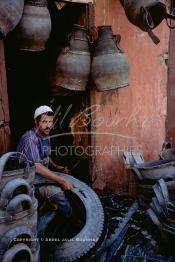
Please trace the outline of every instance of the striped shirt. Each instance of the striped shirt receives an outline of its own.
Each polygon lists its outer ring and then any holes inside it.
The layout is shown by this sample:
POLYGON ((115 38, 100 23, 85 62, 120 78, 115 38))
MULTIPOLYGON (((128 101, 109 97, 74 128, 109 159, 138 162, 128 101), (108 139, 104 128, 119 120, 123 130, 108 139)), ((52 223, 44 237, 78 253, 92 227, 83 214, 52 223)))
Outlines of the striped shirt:
MULTIPOLYGON (((38 133, 36 128, 34 128, 32 129, 27 131, 21 138, 17 147, 16 151, 25 154, 28 160, 34 163, 40 163, 44 165, 46 167, 48 167, 49 162, 49 158, 51 154, 50 140, 49 137, 44 137, 42 136, 38 133)), ((36 173, 36 182, 39 178, 39 180, 49 180, 45 178, 36 173)))

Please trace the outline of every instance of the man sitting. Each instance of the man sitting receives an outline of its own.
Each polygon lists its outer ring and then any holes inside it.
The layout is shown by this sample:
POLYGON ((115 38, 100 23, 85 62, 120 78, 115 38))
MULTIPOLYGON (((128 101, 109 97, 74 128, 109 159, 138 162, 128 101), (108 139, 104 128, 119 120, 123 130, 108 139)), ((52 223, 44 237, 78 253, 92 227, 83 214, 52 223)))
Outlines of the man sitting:
MULTIPOLYGON (((44 105, 39 107, 35 110, 34 115, 35 127, 25 133, 21 138, 19 143, 17 147, 17 151, 22 153, 26 155, 27 159, 35 163, 36 170, 35 181, 35 188, 36 198, 46 200, 53 203, 57 205, 57 211, 66 216, 67 217, 71 216, 72 212, 72 209, 68 199, 66 197, 63 190, 73 190, 74 185, 57 174, 51 171, 48 167, 49 163, 55 168, 59 170, 64 168, 56 165, 51 158, 51 150, 49 134, 53 126, 54 112, 50 107, 44 105), (58 183, 58 186, 50 183, 52 181, 58 183)), ((45 228, 50 220, 51 221, 53 217, 49 215, 47 222, 43 220, 42 227, 38 234, 39 236, 43 235, 45 228)))

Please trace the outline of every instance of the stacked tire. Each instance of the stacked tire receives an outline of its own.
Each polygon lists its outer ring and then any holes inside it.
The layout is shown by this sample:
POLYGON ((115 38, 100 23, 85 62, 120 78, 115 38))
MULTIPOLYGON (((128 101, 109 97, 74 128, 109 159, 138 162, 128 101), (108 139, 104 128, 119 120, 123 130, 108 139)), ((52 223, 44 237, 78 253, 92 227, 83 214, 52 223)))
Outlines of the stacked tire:
POLYGON ((29 162, 23 154, 16 152, 10 152, 3 155, 0 159, 0 262, 25 261, 34 262, 38 262, 39 252, 39 244, 37 240, 37 201, 34 195, 34 188, 35 166, 29 162))
POLYGON ((149 161, 139 164, 135 164, 132 168, 132 170, 137 179, 138 189, 138 197, 140 205, 144 208, 148 208, 153 196, 154 196, 154 187, 157 182, 162 178, 167 184, 171 183, 171 181, 175 181, 175 161, 174 159, 168 160, 167 159, 163 160, 149 161))
POLYGON ((175 253, 173 244, 175 240, 175 192, 174 194, 175 188, 175 181, 171 182, 172 183, 168 185, 164 180, 165 179, 160 179, 156 184, 153 189, 154 191, 154 195, 147 211, 147 213, 149 217, 152 221, 156 228, 159 233, 159 241, 163 242, 162 243, 162 246, 166 248, 168 252, 169 252, 174 255, 175 253))

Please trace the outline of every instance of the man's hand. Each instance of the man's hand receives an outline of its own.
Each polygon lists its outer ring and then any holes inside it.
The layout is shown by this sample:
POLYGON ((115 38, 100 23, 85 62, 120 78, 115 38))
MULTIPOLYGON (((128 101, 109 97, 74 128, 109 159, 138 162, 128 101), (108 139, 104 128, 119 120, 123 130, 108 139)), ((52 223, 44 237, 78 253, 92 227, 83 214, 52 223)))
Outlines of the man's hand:
POLYGON ((70 172, 67 166, 63 167, 65 166, 58 165, 50 158, 49 157, 49 162, 52 168, 54 168, 54 171, 56 171, 69 174, 70 172))
POLYGON ((63 166, 56 165, 54 166, 55 168, 58 172, 62 172, 65 173, 70 174, 70 172, 67 166, 63 167, 63 166))
POLYGON ((40 163, 36 163, 35 162, 36 172, 49 179, 56 182, 60 185, 66 190, 72 190, 77 187, 75 186, 71 183, 60 176, 51 171, 40 163))
POLYGON ((66 166, 64 168, 64 173, 69 174, 71 173, 70 169, 66 166))
POLYGON ((73 190, 75 187, 73 184, 68 181, 64 180, 61 184, 65 190, 73 190))
POLYGON ((64 171, 64 167, 59 165, 56 165, 55 163, 54 168, 58 171, 63 172, 64 171))

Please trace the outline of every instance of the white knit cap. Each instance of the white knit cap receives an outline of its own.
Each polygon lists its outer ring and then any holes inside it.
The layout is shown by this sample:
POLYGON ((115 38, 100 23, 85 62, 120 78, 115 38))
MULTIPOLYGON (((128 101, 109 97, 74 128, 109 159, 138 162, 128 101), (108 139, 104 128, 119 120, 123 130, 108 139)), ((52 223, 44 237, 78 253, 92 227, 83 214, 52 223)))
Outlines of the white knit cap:
POLYGON ((44 105, 39 107, 35 110, 34 114, 34 118, 35 120, 38 116, 48 112, 52 112, 53 114, 53 110, 48 106, 44 105))

